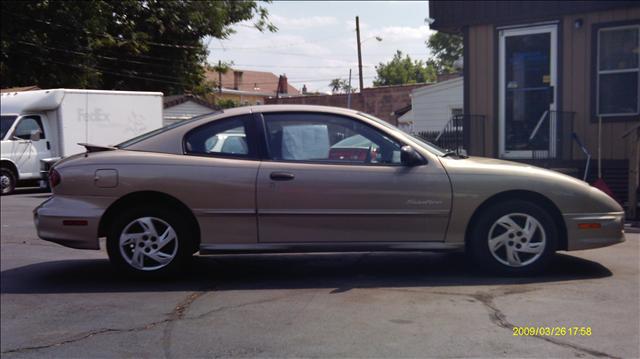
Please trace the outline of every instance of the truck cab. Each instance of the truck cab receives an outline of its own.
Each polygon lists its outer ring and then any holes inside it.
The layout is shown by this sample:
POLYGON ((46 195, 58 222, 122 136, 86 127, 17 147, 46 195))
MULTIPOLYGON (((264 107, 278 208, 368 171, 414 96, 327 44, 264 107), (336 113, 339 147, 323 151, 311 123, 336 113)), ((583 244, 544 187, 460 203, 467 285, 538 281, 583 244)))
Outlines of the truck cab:
POLYGON ((34 181, 41 179, 40 168, 41 160, 51 158, 51 145, 52 137, 56 135, 51 131, 51 126, 45 113, 29 113, 25 114, 1 114, 1 165, 0 182, 2 194, 7 194, 13 191, 18 181, 34 181))

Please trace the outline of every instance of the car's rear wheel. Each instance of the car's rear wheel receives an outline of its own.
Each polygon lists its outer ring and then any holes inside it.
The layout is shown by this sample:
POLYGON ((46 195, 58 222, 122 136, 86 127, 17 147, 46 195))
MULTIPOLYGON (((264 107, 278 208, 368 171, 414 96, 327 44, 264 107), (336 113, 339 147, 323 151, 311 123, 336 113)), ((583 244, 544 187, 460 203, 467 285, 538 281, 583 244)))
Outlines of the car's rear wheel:
POLYGON ((558 231, 552 218, 543 208, 533 203, 514 200, 493 205, 482 213, 475 223, 470 236, 468 246, 475 261, 484 267, 501 274, 520 275, 527 275, 537 273, 543 270, 556 250, 558 241, 558 231))
POLYGON ((10 194, 14 192, 16 186, 17 178, 15 174, 11 169, 7 168, 0 168, 0 192, 2 195, 6 195, 10 194))
POLYGON ((142 277, 153 277, 177 274, 187 263, 193 254, 192 234, 185 220, 175 213, 168 209, 148 207, 149 208, 135 208, 124 212, 113 221, 107 237, 107 250, 111 261, 120 271, 142 277))

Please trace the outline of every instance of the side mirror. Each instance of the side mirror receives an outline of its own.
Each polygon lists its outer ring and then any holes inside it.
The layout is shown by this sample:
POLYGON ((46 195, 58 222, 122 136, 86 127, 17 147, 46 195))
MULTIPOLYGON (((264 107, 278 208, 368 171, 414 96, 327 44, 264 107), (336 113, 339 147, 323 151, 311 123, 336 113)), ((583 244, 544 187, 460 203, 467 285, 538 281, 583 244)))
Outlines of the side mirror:
POLYGON ((401 148, 401 163, 406 166, 416 166, 424 164, 425 162, 424 158, 416 151, 410 146, 406 145, 401 148))
POLYGON ((30 134, 30 140, 33 142, 39 141, 41 139, 42 135, 41 131, 37 130, 32 130, 30 134))

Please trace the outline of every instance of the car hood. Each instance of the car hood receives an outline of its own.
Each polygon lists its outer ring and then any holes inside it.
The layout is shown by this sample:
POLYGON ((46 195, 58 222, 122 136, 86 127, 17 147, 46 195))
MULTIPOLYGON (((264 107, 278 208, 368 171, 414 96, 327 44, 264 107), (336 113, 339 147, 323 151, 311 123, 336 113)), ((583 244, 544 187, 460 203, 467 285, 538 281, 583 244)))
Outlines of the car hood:
POLYGON ((488 198, 493 195, 508 191, 526 191, 535 192, 549 198, 561 211, 569 213, 588 212, 618 212, 623 210, 617 202, 598 189, 581 180, 559 172, 538 167, 529 164, 482 157, 452 158, 440 158, 450 177, 455 196, 484 196, 488 198))

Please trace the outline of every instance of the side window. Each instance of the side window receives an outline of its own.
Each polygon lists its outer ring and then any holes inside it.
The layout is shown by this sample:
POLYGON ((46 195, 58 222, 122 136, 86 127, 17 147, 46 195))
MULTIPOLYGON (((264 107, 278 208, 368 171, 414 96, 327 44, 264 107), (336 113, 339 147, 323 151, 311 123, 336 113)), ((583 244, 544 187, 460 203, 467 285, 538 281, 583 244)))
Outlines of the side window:
POLYGON ((253 152, 247 136, 247 122, 250 117, 239 117, 214 121, 208 124, 199 127, 187 133, 184 139, 184 149, 187 154, 204 155, 214 155, 241 157, 249 157, 253 152))
POLYGON ((41 134, 41 138, 44 140, 45 136, 41 122, 40 116, 29 116, 27 117, 23 117, 18 124, 15 129, 14 136, 23 139, 27 140, 31 138, 31 134, 35 131, 39 131, 41 134))
POLYGON ((598 36, 596 90, 597 95, 596 104, 596 114, 602 116, 632 116, 640 113, 639 87, 640 77, 640 25, 625 26, 599 29, 597 34, 598 36))
POLYGON ((271 158, 275 160, 360 164, 400 164, 400 144, 380 131, 357 120, 335 115, 315 113, 264 113, 267 135, 268 147, 271 158))

